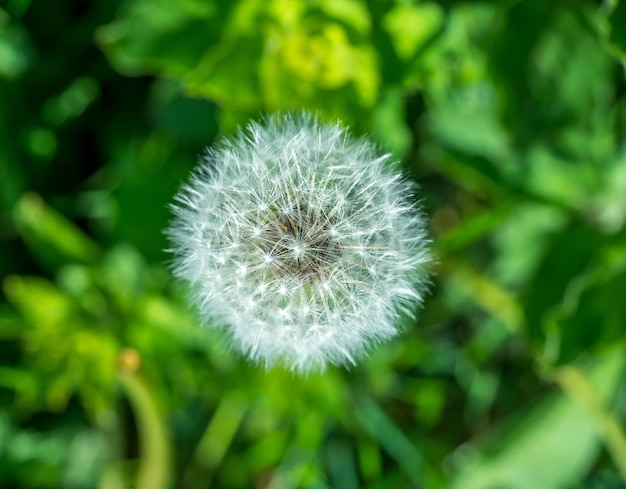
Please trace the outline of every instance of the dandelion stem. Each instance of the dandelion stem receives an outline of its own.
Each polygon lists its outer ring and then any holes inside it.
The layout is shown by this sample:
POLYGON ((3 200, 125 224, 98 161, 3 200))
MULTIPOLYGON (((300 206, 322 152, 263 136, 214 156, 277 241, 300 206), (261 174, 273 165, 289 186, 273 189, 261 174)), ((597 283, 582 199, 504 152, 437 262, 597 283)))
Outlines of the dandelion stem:
POLYGON ((164 489, 169 487, 170 475, 170 447, 168 434, 152 391, 146 381, 135 371, 122 370, 119 377, 133 409, 139 432, 141 456, 136 487, 140 489, 164 489))

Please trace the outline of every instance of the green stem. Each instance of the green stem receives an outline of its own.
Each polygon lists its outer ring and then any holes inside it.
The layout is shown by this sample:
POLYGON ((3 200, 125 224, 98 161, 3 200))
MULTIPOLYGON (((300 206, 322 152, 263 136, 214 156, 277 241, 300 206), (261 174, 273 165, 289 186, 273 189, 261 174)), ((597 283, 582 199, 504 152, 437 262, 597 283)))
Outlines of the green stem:
POLYGON ((136 485, 137 489, 165 489, 169 486, 170 478, 171 457, 170 444, 168 433, 156 401, 146 381, 135 371, 122 370, 120 374, 120 381, 125 390, 132 407, 138 427, 141 454, 136 485))

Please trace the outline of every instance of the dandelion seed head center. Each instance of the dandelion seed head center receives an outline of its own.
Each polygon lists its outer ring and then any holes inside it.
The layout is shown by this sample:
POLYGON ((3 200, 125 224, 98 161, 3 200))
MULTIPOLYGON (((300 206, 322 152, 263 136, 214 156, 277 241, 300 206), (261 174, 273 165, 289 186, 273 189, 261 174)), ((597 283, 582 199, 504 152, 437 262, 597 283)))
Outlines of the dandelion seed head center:
POLYGON ((325 216, 323 212, 317 211, 307 204, 299 204, 283 210, 269 210, 270 216, 263 231, 258 234, 258 246, 261 250, 263 255, 263 264, 268 267, 274 276, 278 278, 295 277, 308 281, 319 280, 326 276, 340 256, 341 250, 336 232, 332 232, 332 221, 325 216))

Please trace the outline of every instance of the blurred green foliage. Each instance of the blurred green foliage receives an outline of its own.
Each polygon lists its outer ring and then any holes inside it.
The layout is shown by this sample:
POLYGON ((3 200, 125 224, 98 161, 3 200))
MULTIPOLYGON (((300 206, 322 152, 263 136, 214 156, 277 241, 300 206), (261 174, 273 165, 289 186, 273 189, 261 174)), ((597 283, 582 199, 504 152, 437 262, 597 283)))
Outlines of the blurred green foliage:
POLYGON ((11 0, 0 2, 0 453, 0 486, 32 488, 306 488, 613 489, 626 484, 626 79, 626 2, 573 0, 500 2, 389 0, 116 0, 46 2, 11 0), (438 260, 430 295, 417 323, 348 372, 337 369, 299 380, 281 371, 262 372, 225 349, 218 332, 201 329, 185 302, 185 291, 171 280, 163 231, 169 221, 168 203, 204 148, 216 138, 267 112, 304 109, 348 123, 356 133, 368 133, 404 163, 408 175, 419 182, 438 260))

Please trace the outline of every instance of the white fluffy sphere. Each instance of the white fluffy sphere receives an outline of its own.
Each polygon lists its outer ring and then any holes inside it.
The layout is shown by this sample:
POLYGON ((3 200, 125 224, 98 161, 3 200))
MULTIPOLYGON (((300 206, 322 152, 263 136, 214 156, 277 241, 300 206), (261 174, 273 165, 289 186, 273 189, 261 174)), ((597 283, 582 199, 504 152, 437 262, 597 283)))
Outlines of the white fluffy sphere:
POLYGON ((402 313, 412 314, 422 298, 425 265, 429 260, 423 217, 415 203, 413 187, 368 140, 352 138, 341 126, 321 124, 313 116, 275 116, 262 123, 254 123, 208 152, 176 198, 175 217, 169 232, 175 259, 175 274, 191 283, 197 304, 208 325, 226 327, 232 346, 255 361, 269 367, 279 362, 300 373, 324 369, 327 364, 353 364, 369 347, 398 334, 397 322, 402 313))

